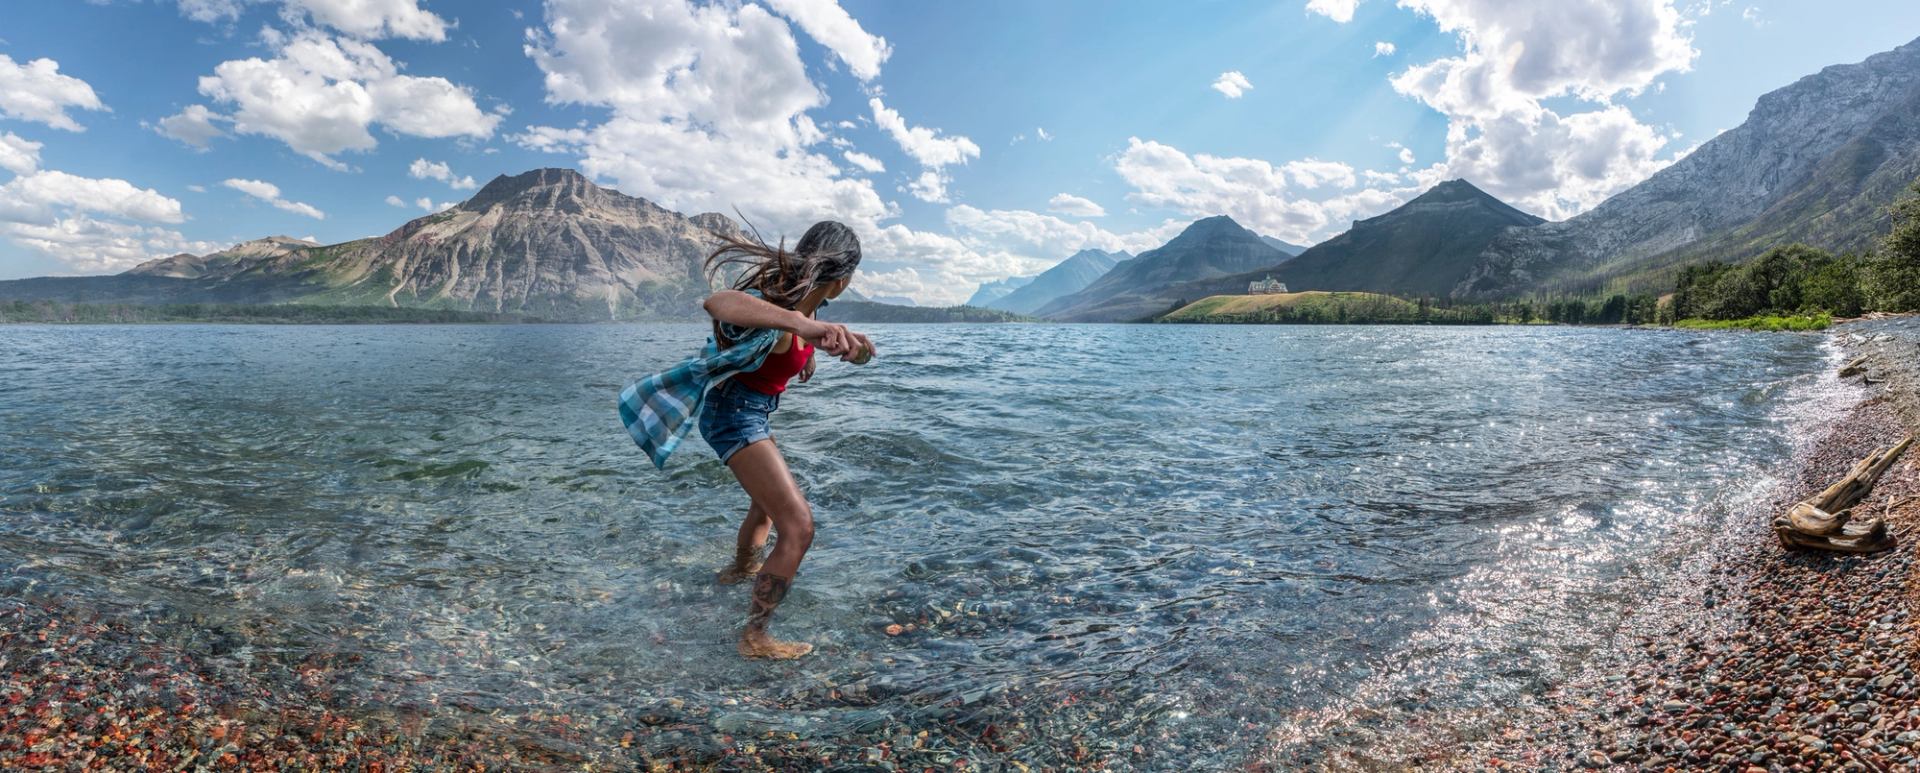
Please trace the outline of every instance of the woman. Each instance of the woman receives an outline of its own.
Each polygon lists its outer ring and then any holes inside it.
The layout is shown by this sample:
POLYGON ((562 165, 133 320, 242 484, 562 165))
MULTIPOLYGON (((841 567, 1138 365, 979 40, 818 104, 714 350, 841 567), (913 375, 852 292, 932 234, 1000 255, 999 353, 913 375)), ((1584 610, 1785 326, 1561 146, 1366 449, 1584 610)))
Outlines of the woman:
POLYGON ((767 630, 771 617, 787 593, 813 537, 812 512, 773 439, 767 422, 790 378, 811 379, 815 347, 843 360, 864 362, 874 352, 870 340, 844 326, 815 320, 814 312, 847 289, 862 255, 857 237, 847 226, 829 220, 810 227, 790 252, 752 238, 722 237, 723 244, 706 261, 710 276, 734 266, 743 269, 733 289, 714 293, 703 305, 714 321, 714 340, 723 351, 771 329, 779 334, 757 367, 733 374, 709 393, 698 422, 703 437, 733 473, 752 501, 737 535, 735 562, 719 574, 719 582, 730 584, 754 578, 750 611, 737 649, 744 657, 786 659, 802 657, 812 650, 811 644, 774 640, 767 630), (769 528, 779 535, 771 554, 762 558, 769 528))

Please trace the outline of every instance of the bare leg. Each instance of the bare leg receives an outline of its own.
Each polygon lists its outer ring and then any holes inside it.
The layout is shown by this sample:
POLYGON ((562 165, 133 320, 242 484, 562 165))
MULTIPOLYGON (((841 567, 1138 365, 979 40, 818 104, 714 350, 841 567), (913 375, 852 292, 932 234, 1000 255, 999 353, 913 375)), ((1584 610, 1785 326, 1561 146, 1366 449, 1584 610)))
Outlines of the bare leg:
POLYGON ((779 537, 773 551, 756 577, 748 619, 739 644, 740 654, 752 658, 788 659, 802 657, 813 650, 811 644, 777 641, 767 631, 775 610, 784 599, 813 538, 813 521, 810 508, 773 441, 765 439, 735 453, 729 460, 729 466, 753 501, 771 521, 772 528, 779 537))
POLYGON ((756 500, 750 507, 737 535, 735 556, 732 564, 717 575, 717 582, 729 585, 752 579, 762 568, 765 558, 766 541, 772 521, 756 500))

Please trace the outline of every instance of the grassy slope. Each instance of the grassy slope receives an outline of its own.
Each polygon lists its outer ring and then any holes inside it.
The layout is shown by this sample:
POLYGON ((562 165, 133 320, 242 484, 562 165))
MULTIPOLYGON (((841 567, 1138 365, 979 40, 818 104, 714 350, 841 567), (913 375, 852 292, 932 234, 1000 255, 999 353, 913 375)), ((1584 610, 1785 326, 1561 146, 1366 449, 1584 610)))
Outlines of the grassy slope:
POLYGON ((1332 317, 1342 316, 1357 321, 1411 320, 1419 316, 1418 304, 1398 298, 1373 293, 1355 292, 1305 291, 1293 293, 1252 295, 1215 295, 1193 302, 1160 318, 1167 322, 1210 322, 1251 321, 1265 315, 1284 310, 1299 312, 1321 311, 1332 317))

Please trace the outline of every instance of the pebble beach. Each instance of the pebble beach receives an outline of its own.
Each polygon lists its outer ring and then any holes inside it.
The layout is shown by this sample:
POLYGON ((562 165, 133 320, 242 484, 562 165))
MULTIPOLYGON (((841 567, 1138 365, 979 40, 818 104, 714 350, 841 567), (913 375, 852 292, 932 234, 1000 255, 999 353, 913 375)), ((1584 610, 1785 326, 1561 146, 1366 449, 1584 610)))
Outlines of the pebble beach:
POLYGON ((1840 479, 1858 460, 1920 428, 1920 319, 1843 324, 1829 334, 1865 372, 1853 378, 1866 396, 1835 422, 1808 437, 1796 463, 1755 518, 1728 530, 1700 552, 1660 597, 1650 599, 1580 679, 1558 687, 1511 726, 1444 766, 1451 769, 1595 770, 1884 771, 1920 769, 1920 680, 1915 673, 1920 578, 1913 569, 1920 546, 1920 458, 1910 453, 1887 472, 1864 505, 1884 515, 1898 542, 1893 549, 1869 555, 1784 550, 1767 526, 1767 518, 1840 479))

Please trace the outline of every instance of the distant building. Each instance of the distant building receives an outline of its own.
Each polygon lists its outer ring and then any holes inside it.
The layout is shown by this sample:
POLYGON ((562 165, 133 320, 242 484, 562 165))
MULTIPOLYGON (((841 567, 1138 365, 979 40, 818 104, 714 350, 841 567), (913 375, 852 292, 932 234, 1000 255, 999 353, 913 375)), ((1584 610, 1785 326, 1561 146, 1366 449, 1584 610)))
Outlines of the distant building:
POLYGON ((1281 294, 1289 292, 1286 285, 1268 276, 1264 280, 1251 282, 1248 287, 1247 294, 1281 294))

